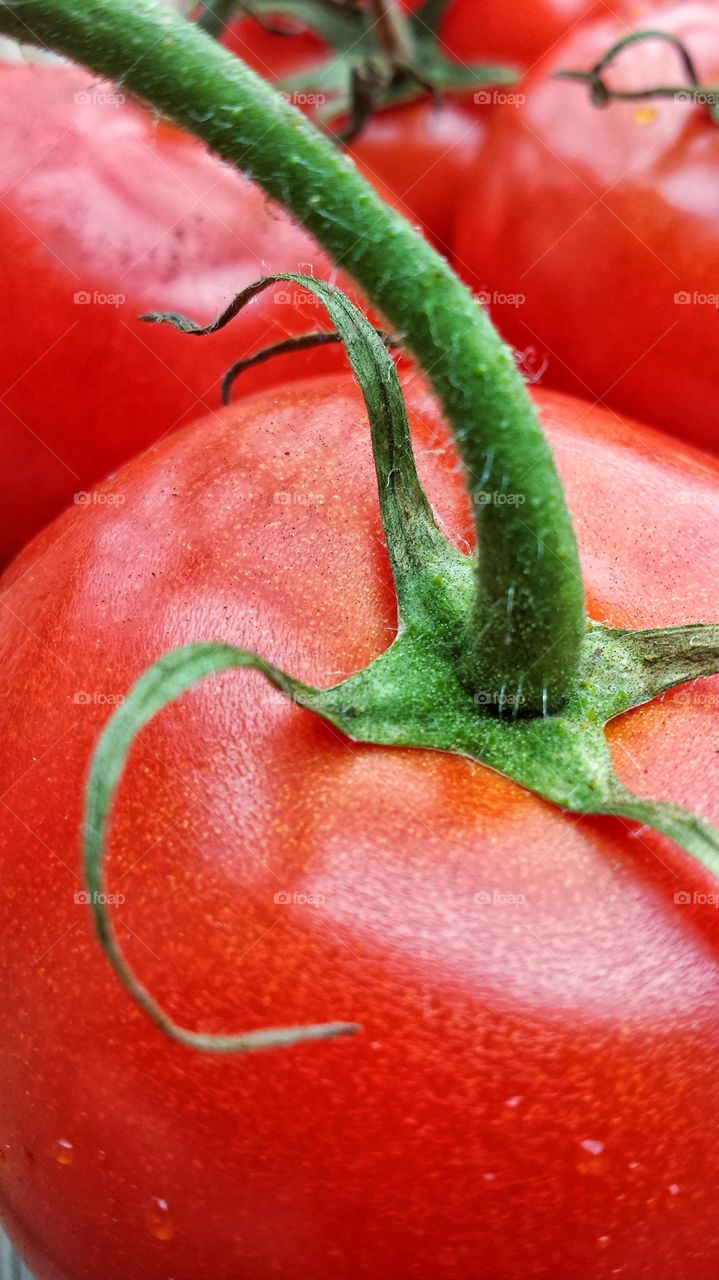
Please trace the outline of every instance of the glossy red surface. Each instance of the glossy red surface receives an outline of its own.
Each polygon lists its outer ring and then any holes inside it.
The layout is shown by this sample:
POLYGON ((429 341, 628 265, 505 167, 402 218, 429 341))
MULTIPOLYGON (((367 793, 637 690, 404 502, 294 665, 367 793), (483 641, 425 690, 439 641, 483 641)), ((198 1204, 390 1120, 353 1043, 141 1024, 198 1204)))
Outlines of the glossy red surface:
MULTIPOLYGON (((83 791, 91 750, 113 704, 152 659, 185 640, 224 639, 252 647, 306 680, 332 683, 381 652, 394 634, 395 609, 360 396, 347 377, 282 388, 185 429, 122 470, 101 502, 65 514, 21 555, 0 583, 0 877, 7 914, 0 979, 0 1201, 3 1219, 42 1280, 520 1280, 714 1280, 719 1262, 715 1193, 719 1165, 713 1120, 719 1099, 717 911, 675 895, 711 890, 670 842, 621 822, 568 816, 476 764, 435 753, 356 746, 270 690, 254 672, 211 678, 161 715, 136 745, 114 817, 109 872, 119 933, 141 977, 178 1020, 207 1032, 347 1017, 363 1024, 359 1037, 236 1059, 202 1056, 165 1040, 118 985, 94 939, 79 873, 83 791)), ((576 518, 592 617, 625 626, 718 618, 719 463, 588 405, 540 392, 538 399, 576 518)), ((627 715, 611 729, 617 768, 636 791, 682 802, 718 821, 716 732, 719 680, 713 678, 627 715)), ((433 403, 417 383, 408 396, 424 480, 450 535, 465 548, 470 512, 433 403)))
MULTIPOLYGON (((548 357, 546 382, 601 401, 714 450, 719 444, 719 377, 715 356, 719 294, 719 130, 704 107, 667 99, 592 107, 585 87, 548 78, 557 69, 586 69, 630 28, 613 17, 577 30, 538 67, 526 85, 526 103, 495 110, 481 177, 459 216, 454 265, 476 288, 486 290, 492 317, 505 336, 521 349, 534 348, 548 357)), ((679 35, 694 56, 702 81, 713 83, 719 72, 719 11, 716 5, 691 1, 648 11, 633 27, 651 27, 679 35)), ((685 82, 677 54, 666 43, 650 42, 624 49, 606 77, 615 88, 627 90, 685 82)))
MULTIPOLYGON (((327 325, 322 309, 287 287, 268 292, 221 334, 199 341, 168 329, 139 324, 137 316, 152 309, 181 310, 208 321, 244 286, 269 271, 311 269, 334 278, 334 270, 314 241, 249 182, 209 155, 199 144, 82 71, 60 66, 1 66, 0 71, 0 265, 3 282, 3 337, 0 346, 0 564, 7 560, 43 523, 111 470, 182 423, 219 407, 220 376, 237 357, 292 333, 327 325)), ((326 349, 257 368, 244 376, 244 390, 343 364, 341 353, 326 349)))
POLYGON ((616 13, 627 9, 627 0, 611 0, 610 5, 601 0, 525 0, 520 4, 507 3, 502 0, 451 0, 441 30, 444 43, 454 55, 468 61, 507 60, 527 71, 549 52, 559 39, 592 16, 605 16, 609 10, 616 13))

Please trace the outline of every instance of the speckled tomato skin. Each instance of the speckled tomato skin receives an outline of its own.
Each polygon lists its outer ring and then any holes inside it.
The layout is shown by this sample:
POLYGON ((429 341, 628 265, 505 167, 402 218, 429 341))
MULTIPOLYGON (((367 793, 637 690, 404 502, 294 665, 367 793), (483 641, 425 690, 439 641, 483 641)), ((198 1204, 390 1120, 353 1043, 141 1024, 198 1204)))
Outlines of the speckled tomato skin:
MULTIPOLYGON (((242 288, 267 272, 308 270, 327 277, 335 271, 314 240, 247 180, 209 154, 202 145, 81 69, 53 66, 0 66, 0 266, 3 282, 3 330, 0 355, 0 564, 4 564, 39 528, 96 481, 174 428, 219 407, 221 375, 236 358, 291 334, 326 325, 322 309, 285 290, 268 291, 223 332, 200 342, 170 329, 139 324, 138 315, 153 310, 180 310, 207 322, 242 288), (278 292, 293 303, 276 302, 278 292)), ((343 366, 340 352, 327 349, 282 358, 282 380, 343 366)), ((279 368, 263 365, 244 374, 244 391, 276 382, 279 368)))
MULTIPOLYGON (((715 1119, 719 1097, 717 914, 708 904, 675 902, 675 893, 712 892, 679 849, 624 822, 568 816, 478 765, 442 754, 354 745, 246 672, 210 679, 163 713, 136 744, 117 802, 108 866, 117 929, 142 979, 182 1024, 214 1032, 342 1018, 362 1023, 358 1037, 235 1059, 200 1055, 166 1040, 123 992, 94 939, 87 908, 78 903, 82 801, 90 754, 113 700, 164 650, 190 640, 225 640, 252 647, 306 680, 329 683, 358 668, 390 642, 396 615, 361 399, 350 379, 334 377, 280 389, 187 428, 120 471, 109 501, 66 513, 20 556, 1 581, 0 691, 3 794, 0 809, 0 872, 6 915, 0 965, 0 1198, 4 1222, 41 1280, 567 1280, 714 1280, 719 1264, 715 1119)), ((718 617, 719 464, 584 404, 545 393, 537 396, 577 521, 592 617, 637 626, 718 617)), ((624 717, 611 731, 618 771, 638 791, 684 802, 717 821, 717 680, 707 680, 624 717)), ((434 405, 417 382, 407 388, 423 477, 449 534, 464 546, 471 515, 434 405)))
MULTIPOLYGON (((522 86, 524 102, 493 110, 482 170, 457 216, 453 265, 476 290, 485 290, 492 318, 504 336, 522 351, 533 348, 546 355, 548 384, 626 412, 707 449, 719 450, 719 380, 716 357, 719 239, 719 132, 704 107, 667 98, 593 106, 586 86, 553 80, 556 70, 589 69, 617 40, 634 30, 657 29, 682 40, 694 59, 703 84, 715 84, 719 75, 719 8, 702 0, 631 7, 623 15, 612 4, 599 21, 580 26, 554 47, 522 86)), ((609 85, 623 92, 686 82, 676 49, 656 40, 625 48, 605 75, 609 85)))

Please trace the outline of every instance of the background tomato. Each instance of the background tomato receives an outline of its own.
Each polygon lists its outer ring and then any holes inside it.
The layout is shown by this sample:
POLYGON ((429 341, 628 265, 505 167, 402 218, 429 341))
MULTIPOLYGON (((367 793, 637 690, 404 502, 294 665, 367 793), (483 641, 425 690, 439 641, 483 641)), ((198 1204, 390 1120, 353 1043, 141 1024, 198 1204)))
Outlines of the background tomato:
MULTIPOLYGON (((191 426, 129 465, 106 490, 104 502, 66 513, 19 557, 2 581, 0 874, 12 925, 5 930, 0 988, 0 1198, 3 1216, 42 1280, 199 1280, 376 1280, 607 1280, 714 1280, 719 1259, 715 1197, 719 1160, 711 1121, 719 1100, 717 912, 682 898, 698 881, 692 860, 660 837, 622 822, 567 816, 483 767, 439 753, 355 746, 246 672, 210 679, 161 715, 137 743, 118 799, 109 865, 118 929, 138 973, 178 1020, 209 1032, 343 1017, 363 1023, 359 1037, 237 1059, 196 1054, 162 1037, 119 986, 93 937, 78 870, 83 793, 90 754, 110 708, 151 660, 183 640, 222 639, 254 647, 306 680, 333 683, 387 647, 396 620, 361 398, 349 377, 297 383, 191 426)), ((537 396, 576 518, 592 616, 619 625, 658 625, 717 615, 719 463, 588 405, 545 393, 537 396)), ((611 729, 618 771, 637 792, 679 800, 717 821, 717 678, 631 713, 611 729)), ((433 403, 416 382, 408 398, 424 479, 450 535, 465 547, 472 515, 433 403)))
MULTIPOLYGON (((547 382, 591 396, 714 449, 719 443, 719 374, 715 357, 719 287, 719 129, 703 107, 666 99, 635 103, 616 102, 601 110, 591 105, 586 87, 549 79, 555 69, 588 69, 628 28, 612 19, 578 29, 535 72, 526 85, 526 105, 496 109, 480 181, 468 197, 459 218, 454 261, 458 270, 487 295, 492 316, 503 334, 519 348, 537 347, 548 355, 547 382)), ((702 79, 710 83, 719 76, 719 14, 714 4, 690 3, 671 6, 653 15, 650 26, 679 35, 695 58, 702 79)), ((606 76, 611 86, 625 90, 684 82, 676 50, 654 40, 624 49, 606 76)))
POLYGON ((602 0, 523 0, 522 5, 509 5, 490 0, 450 0, 441 29, 443 42, 452 54, 467 61, 505 59, 528 69, 550 52, 557 41, 588 18, 606 15, 609 7, 614 15, 631 10, 649 12, 650 3, 633 3, 629 0, 613 0, 610 7, 602 0))
MULTIPOLYGON (((200 344, 170 329, 138 324, 137 315, 152 309, 177 309, 209 321, 241 287, 271 270, 313 270, 319 275, 337 275, 314 241, 249 182, 216 160, 197 142, 79 70, 63 66, 0 66, 0 191, 0 265, 2 269, 4 330, 0 351, 0 447, 4 461, 0 479, 0 564, 74 497, 125 460, 183 422, 218 406, 220 376, 237 357, 293 333, 326 326, 323 310, 299 290, 282 286, 256 300, 229 329, 200 344)), ((282 379, 343 364, 340 351, 324 350, 281 358, 282 379)), ((279 366, 275 361, 245 374, 237 393, 275 382, 279 366)))

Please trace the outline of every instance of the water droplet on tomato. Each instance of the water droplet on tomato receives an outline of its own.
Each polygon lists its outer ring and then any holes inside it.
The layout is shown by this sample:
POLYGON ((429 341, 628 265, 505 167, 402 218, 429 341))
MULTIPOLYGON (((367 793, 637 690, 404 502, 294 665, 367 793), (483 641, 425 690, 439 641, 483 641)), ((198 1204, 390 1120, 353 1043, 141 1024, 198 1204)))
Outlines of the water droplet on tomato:
POLYGON ((518 1109, 524 1100, 522 1095, 515 1095, 506 1100, 504 1104, 503 1113, 504 1118, 508 1119, 513 1118, 516 1116, 518 1109))
POLYGON ((175 1236, 175 1225, 166 1200, 159 1197, 153 1197, 145 1208, 145 1222, 150 1233, 157 1239, 163 1241, 170 1241, 175 1236))
POLYGON ((598 1237, 597 1242, 598 1247, 604 1249, 608 1247, 610 1243, 610 1237, 605 1235, 598 1237))
POLYGON ((52 1152, 55 1161, 62 1166, 66 1166, 72 1163, 75 1153, 74 1147, 72 1142, 63 1138, 57 1140, 54 1144, 52 1152))

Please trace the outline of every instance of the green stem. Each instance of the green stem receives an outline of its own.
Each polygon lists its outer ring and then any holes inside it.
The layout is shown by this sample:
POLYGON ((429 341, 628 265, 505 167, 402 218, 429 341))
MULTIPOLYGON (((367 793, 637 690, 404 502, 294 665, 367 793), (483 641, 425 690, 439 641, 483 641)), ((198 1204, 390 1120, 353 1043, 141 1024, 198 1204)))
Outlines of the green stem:
POLYGON ((448 265, 400 215, 387 207, 347 157, 337 152, 304 117, 243 64, 196 27, 155 0, 0 0, 0 31, 19 40, 49 47, 125 86, 202 139, 225 160, 240 167, 292 213, 350 273, 415 354, 441 400, 465 464, 481 548, 473 613, 467 632, 464 661, 467 682, 475 688, 522 689, 522 706, 532 715, 561 706, 577 666, 584 621, 584 596, 576 544, 563 492, 550 451, 511 352, 448 265))

